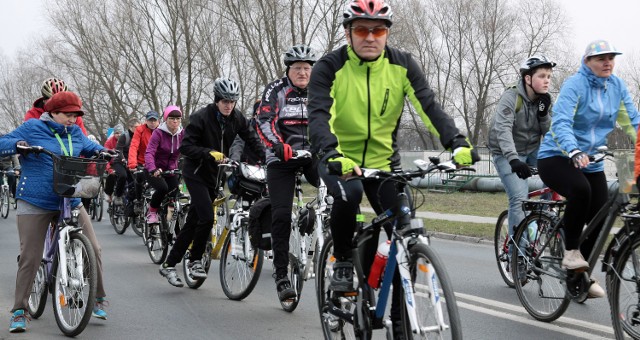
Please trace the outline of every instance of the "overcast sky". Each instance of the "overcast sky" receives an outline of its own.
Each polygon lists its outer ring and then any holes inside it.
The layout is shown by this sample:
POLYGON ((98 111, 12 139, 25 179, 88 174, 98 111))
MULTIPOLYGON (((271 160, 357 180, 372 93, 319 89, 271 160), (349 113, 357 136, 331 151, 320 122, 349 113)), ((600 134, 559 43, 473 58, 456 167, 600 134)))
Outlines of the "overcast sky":
MULTIPOLYGON (((640 39, 637 35, 638 27, 633 25, 640 13, 640 0, 555 0, 565 8, 573 30, 573 44, 577 54, 582 54, 586 46, 590 41, 601 38, 608 39, 620 50, 628 54, 634 50, 640 56, 640 39)), ((11 56, 19 48, 25 46, 26 42, 38 36, 39 32, 47 30, 47 24, 44 20, 44 0, 0 0, 0 18, 4 28, 0 32, 0 49, 7 55, 11 56)), ((553 51, 549 51, 548 55, 553 57, 553 51)))

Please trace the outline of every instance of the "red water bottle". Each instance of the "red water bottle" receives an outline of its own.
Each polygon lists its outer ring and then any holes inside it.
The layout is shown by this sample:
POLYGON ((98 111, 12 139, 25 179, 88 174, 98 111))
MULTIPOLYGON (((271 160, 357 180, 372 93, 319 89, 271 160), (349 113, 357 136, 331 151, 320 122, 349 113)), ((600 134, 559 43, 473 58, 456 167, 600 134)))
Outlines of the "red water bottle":
POLYGON ((380 243, 377 249, 377 251, 369 274, 368 281, 369 286, 376 289, 380 287, 380 283, 382 280, 382 274, 386 265, 388 259, 391 241, 387 239, 387 241, 380 243))

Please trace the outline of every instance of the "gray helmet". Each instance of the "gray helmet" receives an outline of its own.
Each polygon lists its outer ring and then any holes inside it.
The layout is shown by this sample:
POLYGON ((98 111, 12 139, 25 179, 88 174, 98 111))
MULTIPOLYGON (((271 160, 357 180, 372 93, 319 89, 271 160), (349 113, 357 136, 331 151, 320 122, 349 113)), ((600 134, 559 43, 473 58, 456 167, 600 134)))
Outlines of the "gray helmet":
POLYGON ((317 61, 317 57, 314 51, 308 46, 304 44, 293 45, 288 51, 284 52, 284 63, 287 67, 294 63, 301 61, 310 63, 312 65, 317 61))
POLYGON ((214 95, 219 98, 233 101, 237 101, 240 96, 240 89, 238 83, 231 79, 227 78, 217 78, 214 83, 214 95))
POLYGON ((522 77, 530 73, 534 70, 539 67, 545 66, 551 68, 555 67, 556 63, 552 61, 543 55, 537 55, 535 56, 531 56, 524 61, 521 65, 519 70, 522 77))

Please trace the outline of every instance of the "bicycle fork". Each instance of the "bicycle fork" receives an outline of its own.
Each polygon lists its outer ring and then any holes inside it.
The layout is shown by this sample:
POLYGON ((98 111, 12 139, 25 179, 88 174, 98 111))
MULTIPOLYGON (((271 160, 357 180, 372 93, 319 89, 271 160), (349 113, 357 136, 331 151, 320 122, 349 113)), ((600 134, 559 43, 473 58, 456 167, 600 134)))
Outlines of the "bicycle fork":
MULTIPOLYGON (((58 243, 58 251, 60 259, 58 266, 60 266, 61 277, 59 279, 62 286, 70 286, 73 288, 78 288, 82 286, 83 282, 80 280, 74 279, 70 281, 68 275, 68 262, 66 249, 69 247, 70 239, 70 235, 72 231, 70 227, 65 227, 60 232, 58 243)), ((84 270, 82 261, 76 261, 82 258, 81 249, 74 249, 75 265, 76 276, 81 278, 83 274, 84 270)))

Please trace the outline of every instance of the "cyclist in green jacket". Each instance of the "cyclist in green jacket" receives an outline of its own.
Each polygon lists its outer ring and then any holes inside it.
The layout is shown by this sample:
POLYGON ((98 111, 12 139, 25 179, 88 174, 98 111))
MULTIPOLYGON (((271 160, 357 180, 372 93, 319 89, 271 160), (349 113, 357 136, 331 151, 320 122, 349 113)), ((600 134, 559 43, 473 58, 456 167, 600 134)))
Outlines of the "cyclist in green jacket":
MULTIPOLYGON (((356 227, 356 214, 364 192, 378 214, 393 205, 396 195, 394 183, 346 181, 348 177, 361 174, 360 167, 375 168, 389 171, 400 167, 400 157, 396 139, 405 98, 409 100, 429 130, 439 136, 442 145, 453 152, 454 161, 462 165, 469 165, 477 160, 477 155, 470 144, 455 126, 454 121, 436 102, 434 93, 426 82, 424 73, 410 55, 397 49, 386 46, 387 39, 392 22, 392 10, 384 0, 353 0, 346 7, 343 24, 348 44, 328 54, 317 62, 310 79, 308 104, 310 137, 312 146, 321 160, 319 172, 334 200, 330 220, 336 261, 329 289, 336 291, 353 291, 353 265, 351 259, 352 237, 356 227)), ((399 320, 399 289, 395 289, 392 307, 392 315, 399 320)), ((370 247, 371 260, 377 245, 377 239, 370 247)))

